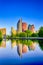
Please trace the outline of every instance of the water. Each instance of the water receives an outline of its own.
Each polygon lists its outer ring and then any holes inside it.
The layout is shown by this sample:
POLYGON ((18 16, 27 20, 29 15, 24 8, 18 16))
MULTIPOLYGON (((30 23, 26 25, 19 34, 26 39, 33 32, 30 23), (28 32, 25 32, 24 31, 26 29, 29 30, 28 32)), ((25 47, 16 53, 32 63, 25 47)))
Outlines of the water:
POLYGON ((0 65, 5 64, 3 65, 12 64, 10 65, 19 64, 42 64, 43 62, 43 41, 41 39, 42 42, 41 43, 37 41, 25 40, 6 40, 8 41, 2 40, 4 41, 0 42, 0 65))

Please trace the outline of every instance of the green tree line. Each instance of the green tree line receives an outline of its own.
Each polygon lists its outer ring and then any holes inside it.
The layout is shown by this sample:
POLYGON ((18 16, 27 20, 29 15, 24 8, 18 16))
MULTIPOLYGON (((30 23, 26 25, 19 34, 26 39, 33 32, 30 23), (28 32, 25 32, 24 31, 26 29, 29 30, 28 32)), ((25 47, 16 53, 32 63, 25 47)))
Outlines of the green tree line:
POLYGON ((37 31, 39 32, 33 33, 29 30, 26 30, 25 32, 17 33, 15 36, 12 32, 11 37, 43 37, 43 27, 39 27, 41 28, 37 31))

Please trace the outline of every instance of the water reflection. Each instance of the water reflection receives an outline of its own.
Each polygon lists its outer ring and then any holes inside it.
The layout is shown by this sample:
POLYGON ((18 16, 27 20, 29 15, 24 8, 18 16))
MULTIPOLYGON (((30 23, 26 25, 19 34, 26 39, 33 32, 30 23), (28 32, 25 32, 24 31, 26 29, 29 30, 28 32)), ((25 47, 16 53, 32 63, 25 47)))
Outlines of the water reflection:
MULTIPOLYGON (((10 44, 12 49, 13 48, 16 46, 17 46, 17 52, 20 57, 23 57, 21 56, 25 53, 29 53, 27 52, 32 50, 33 52, 36 48, 36 45, 39 44, 40 49, 43 50, 43 40, 37 40, 39 41, 35 40, 13 40, 15 39, 11 40, 11 44, 10 44)), ((0 47, 6 48, 6 40, 2 40, 1 42, 0 40, 0 47)))
POLYGON ((38 40, 40 48, 41 48, 42 51, 43 49, 43 40, 38 40))
POLYGON ((36 46, 36 42, 32 42, 30 46, 29 45, 29 50, 35 50, 36 46))
POLYGON ((6 46, 6 40, 2 40, 1 42, 0 40, 0 47, 1 47, 5 48, 6 46))
POLYGON ((16 44, 17 48, 18 55, 22 57, 22 54, 26 53, 31 50, 35 50, 36 46, 36 42, 31 40, 18 40, 14 41, 16 40, 11 40, 12 44, 11 42, 12 49, 16 44))
POLYGON ((17 42, 16 44, 16 40, 11 40, 11 46, 13 49, 15 45, 16 47, 17 42))
POLYGON ((20 57, 21 56, 22 58, 22 53, 26 53, 28 50, 28 46, 24 44, 24 45, 20 43, 18 44, 17 45, 17 51, 20 57))
MULTIPOLYGON (((3 63, 6 63, 6 64, 9 63, 9 64, 18 64, 19 65, 20 63, 34 63, 35 62, 36 63, 36 62, 43 62, 43 40, 15 40, 13 39, 13 40, 2 40, 2 41, 0 41, 0 63, 4 62, 3 63), (19 63, 19 64, 18 63, 19 63)), ((1 65, 2 65, 2 64, 1 65)))

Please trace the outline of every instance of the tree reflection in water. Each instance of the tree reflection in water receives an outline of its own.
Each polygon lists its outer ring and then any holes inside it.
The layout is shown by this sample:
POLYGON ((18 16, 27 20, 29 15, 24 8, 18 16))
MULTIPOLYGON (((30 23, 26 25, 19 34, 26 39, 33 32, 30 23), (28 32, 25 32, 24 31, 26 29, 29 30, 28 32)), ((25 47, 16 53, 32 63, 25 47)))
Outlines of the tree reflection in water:
MULTIPOLYGON (((38 43, 41 50, 43 50, 43 40, 13 40, 15 39, 11 40, 11 47, 14 48, 12 47, 17 46, 17 51, 19 56, 22 56, 22 54, 27 53, 29 49, 29 52, 31 50, 35 50, 37 43, 38 43)), ((4 40, 0 41, 0 47, 1 47, 5 48, 6 46, 6 42, 7 41, 4 40)))
POLYGON ((42 51, 43 49, 43 40, 38 40, 40 48, 41 48, 42 51))
POLYGON ((29 49, 30 50, 35 50, 36 46, 36 42, 31 40, 18 40, 14 41, 16 40, 11 40, 12 44, 10 45, 14 45, 13 48, 16 44, 17 45, 17 49, 18 55, 22 57, 22 54, 27 53, 29 49))
POLYGON ((4 47, 5 49, 6 45, 6 41, 4 40, 0 40, 0 47, 4 47))

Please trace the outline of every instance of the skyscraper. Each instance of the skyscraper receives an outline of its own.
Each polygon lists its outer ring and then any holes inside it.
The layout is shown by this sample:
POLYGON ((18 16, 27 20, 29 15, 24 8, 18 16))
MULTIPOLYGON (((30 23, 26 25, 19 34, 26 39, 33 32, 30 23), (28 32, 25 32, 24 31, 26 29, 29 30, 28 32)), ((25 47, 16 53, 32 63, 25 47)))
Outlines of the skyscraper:
POLYGON ((18 33, 22 32, 22 19, 20 19, 17 24, 17 31, 18 33))
POLYGON ((1 33, 2 31, 3 38, 6 38, 6 28, 0 28, 1 33))
POLYGON ((28 28, 28 27, 27 23, 23 22, 22 25, 22 32, 25 32, 28 28))
POLYGON ((17 32, 12 26, 11 29, 11 34, 12 34, 16 35, 16 31, 17 32))
POLYGON ((34 25, 30 25, 29 23, 28 29, 32 31, 34 33, 35 33, 35 29, 34 25))

